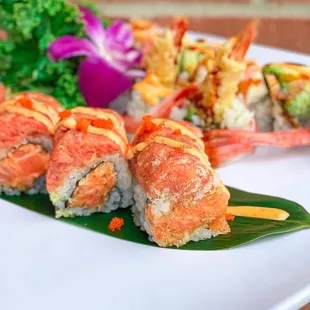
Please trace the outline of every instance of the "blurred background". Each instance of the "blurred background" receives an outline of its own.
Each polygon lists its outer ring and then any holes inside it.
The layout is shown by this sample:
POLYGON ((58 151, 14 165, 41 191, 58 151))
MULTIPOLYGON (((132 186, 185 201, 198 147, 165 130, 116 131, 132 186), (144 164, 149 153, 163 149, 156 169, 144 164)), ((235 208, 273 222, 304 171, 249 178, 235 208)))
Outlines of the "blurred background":
MULTIPOLYGON (((230 36, 236 34, 247 22, 251 17, 256 16, 261 18, 260 30, 257 42, 269 45, 306 53, 310 53, 310 0, 103 0, 93 0, 99 7, 103 14, 114 17, 139 18, 149 18, 155 20, 160 24, 165 26, 169 24, 171 20, 171 16, 182 15, 187 16, 189 20, 190 30, 225 36, 230 36)), ((78 3, 83 1, 71 0, 78 3)))

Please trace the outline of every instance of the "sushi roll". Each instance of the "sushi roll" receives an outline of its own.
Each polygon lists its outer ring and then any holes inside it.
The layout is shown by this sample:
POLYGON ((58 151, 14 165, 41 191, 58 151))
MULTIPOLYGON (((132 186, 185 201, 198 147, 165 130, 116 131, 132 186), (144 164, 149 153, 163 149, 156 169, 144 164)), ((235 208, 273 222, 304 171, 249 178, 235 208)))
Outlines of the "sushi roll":
POLYGON ((272 108, 272 116, 274 121, 273 128, 276 131, 286 130, 295 128, 310 127, 310 67, 295 64, 285 63, 276 63, 274 64, 269 64, 263 67, 263 72, 265 79, 273 105, 272 108))
POLYGON ((96 109, 80 107, 62 113, 55 136, 54 145, 47 173, 47 189, 55 209, 56 218, 89 215, 96 212, 109 212, 118 208, 124 208, 132 204, 132 179, 128 164, 125 156, 127 148, 127 139, 122 118, 114 111, 107 109, 96 109))
MULTIPOLYGON (((152 38, 148 36, 147 45, 144 44, 144 48, 143 67, 145 71, 145 77, 134 84, 130 95, 130 99, 127 104, 126 110, 127 114, 132 120, 132 122, 141 122, 142 117, 158 107, 164 99, 173 93, 177 87, 176 82, 178 74, 178 69, 177 60, 181 46, 184 34, 187 29, 187 24, 184 18, 177 18, 173 20, 170 28, 164 31, 157 31, 152 38)), ((126 121, 126 129, 131 132, 131 126, 126 121)))
POLYGON ((264 132, 268 132, 273 130, 272 102, 262 73, 262 69, 256 62, 251 60, 247 60, 247 67, 245 71, 242 75, 239 83, 238 90, 238 94, 239 98, 244 101, 249 110, 254 113, 254 115, 258 130, 264 132))
POLYGON ((52 141, 58 119, 58 112, 63 110, 60 104, 53 98, 40 93, 19 93, 0 104, 0 192, 9 195, 18 195, 23 192, 27 194, 46 193, 45 178, 49 157, 49 153, 52 148, 52 141))
POLYGON ((155 38, 158 34, 161 31, 159 26, 154 22, 149 20, 141 19, 134 19, 130 20, 130 25, 132 29, 134 36, 135 43, 136 47, 143 49, 153 42, 155 38))
POLYGON ((149 116, 143 117, 143 123, 136 133, 132 143, 130 152, 132 172, 135 180, 134 193, 135 204, 132 209, 135 224, 148 233, 150 239, 162 247, 173 246, 181 246, 190 241, 197 241, 206 239, 230 232, 225 216, 230 194, 208 162, 208 158, 204 151, 204 145, 201 139, 201 131, 189 123, 158 119, 153 119, 149 116))

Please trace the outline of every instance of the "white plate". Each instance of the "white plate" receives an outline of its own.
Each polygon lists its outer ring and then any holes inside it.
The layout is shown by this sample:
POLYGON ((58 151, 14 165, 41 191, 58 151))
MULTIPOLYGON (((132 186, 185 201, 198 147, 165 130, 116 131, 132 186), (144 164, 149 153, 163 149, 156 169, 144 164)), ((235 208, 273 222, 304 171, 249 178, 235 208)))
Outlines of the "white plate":
MULTIPOLYGON (((310 229, 280 236, 268 238, 231 250, 204 252, 161 249, 128 242, 112 238, 53 220, 0 200, 0 310, 105 309, 162 310, 249 309, 295 309, 310 301, 310 229)), ((246 158, 219 171, 226 184, 248 191, 278 196, 293 200, 301 204, 310 212, 309 185, 310 147, 291 150, 262 149, 254 156, 246 158)), ((253 45, 248 56, 258 60, 261 64, 274 61, 289 61, 310 64, 310 58, 304 55, 253 45)))

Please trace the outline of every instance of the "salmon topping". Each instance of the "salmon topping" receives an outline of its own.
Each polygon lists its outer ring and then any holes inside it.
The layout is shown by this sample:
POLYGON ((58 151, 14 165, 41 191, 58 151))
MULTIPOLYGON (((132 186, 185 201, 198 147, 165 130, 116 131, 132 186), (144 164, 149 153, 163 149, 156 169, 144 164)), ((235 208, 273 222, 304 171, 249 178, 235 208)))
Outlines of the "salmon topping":
POLYGON ((108 229, 113 232, 116 230, 120 230, 121 228, 124 224, 124 220, 123 218, 115 217, 113 218, 112 219, 109 224, 108 229))
POLYGON ((15 99, 11 99, 4 102, 0 105, 0 112, 7 112, 11 114, 20 114, 25 116, 29 118, 32 118, 44 124, 50 133, 54 134, 55 125, 58 121, 58 115, 56 111, 52 108, 44 103, 38 102, 24 96, 22 96, 15 99))
POLYGON ((56 111, 62 111, 63 109, 62 105, 53 97, 42 93, 30 92, 21 92, 12 96, 10 99, 14 100, 15 99, 19 99, 23 97, 27 97, 32 100, 36 101, 40 103, 46 104, 48 105, 56 111))
POLYGON ((95 208, 101 207, 108 201, 109 195, 111 191, 117 183, 117 175, 115 171, 113 163, 103 163, 91 171, 83 178, 79 181, 72 195, 67 204, 67 207, 71 208, 78 207, 94 209, 95 208))
POLYGON ((147 128, 145 128, 144 124, 140 126, 134 138, 134 140, 138 139, 145 134, 151 134, 155 132, 165 128, 172 131, 172 134, 182 137, 180 136, 186 137, 189 141, 199 145, 200 150, 204 150, 204 146, 203 142, 200 138, 201 132, 196 128, 192 125, 190 125, 186 122, 181 122, 164 119, 150 119, 150 116, 147 116, 147 128))
POLYGON ((82 118, 84 119, 78 119, 78 120, 72 117, 70 117, 58 123, 58 127, 63 126, 69 129, 76 129, 81 132, 85 134, 87 133, 99 135, 102 135, 106 137, 114 143, 118 145, 122 153, 125 154, 126 148, 127 139, 122 136, 119 132, 115 132, 112 130, 102 128, 94 127, 91 122, 94 120, 82 118))
POLYGON ((130 160, 134 155, 135 153, 143 151, 144 149, 153 143, 163 144, 169 146, 173 148, 178 152, 191 154, 192 155, 200 159, 203 164, 206 165, 211 171, 213 170, 209 167, 210 165, 208 160, 208 156, 203 152, 197 148, 185 143, 180 142, 173 139, 167 138, 160 136, 154 136, 156 137, 149 138, 145 140, 146 141, 135 145, 134 147, 127 149, 128 153, 127 154, 130 160))
POLYGON ((7 157, 0 161, 0 184, 6 186, 15 188, 22 191, 32 188, 36 179, 46 172, 49 156, 44 150, 41 145, 28 144, 22 146, 16 150, 12 151, 7 157))

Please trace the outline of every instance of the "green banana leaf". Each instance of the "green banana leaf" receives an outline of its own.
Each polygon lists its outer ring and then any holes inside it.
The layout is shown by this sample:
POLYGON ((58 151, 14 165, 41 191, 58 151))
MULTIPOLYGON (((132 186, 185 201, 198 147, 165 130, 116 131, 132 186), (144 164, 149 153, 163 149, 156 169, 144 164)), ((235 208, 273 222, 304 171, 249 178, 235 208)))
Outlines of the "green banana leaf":
MULTIPOLYGON (((216 250, 232 248, 258 239, 266 236, 285 233, 303 229, 310 228, 310 214, 301 206, 295 202, 276 197, 269 196, 251 193, 228 187, 231 194, 231 198, 229 204, 232 206, 236 205, 240 206, 245 205, 260 206, 283 209, 290 214, 289 218, 284 221, 278 221, 240 217, 236 217, 234 221, 230 221, 231 232, 228 234, 197 242, 191 242, 179 248, 185 250, 216 250)), ((147 234, 134 225, 130 209, 122 209, 106 214, 94 214, 88 217, 62 218, 57 220, 78 226, 121 239, 146 245, 157 246, 156 244, 149 241, 147 234), (113 232, 108 230, 108 226, 111 219, 116 216, 123 218, 125 223, 121 230, 113 232)), ((2 195, 1 198, 25 208, 50 217, 54 217, 54 212, 53 207, 47 195, 36 195, 30 196, 26 195, 16 196, 8 196, 2 195)), ((279 238, 278 242, 282 242, 279 238)))

